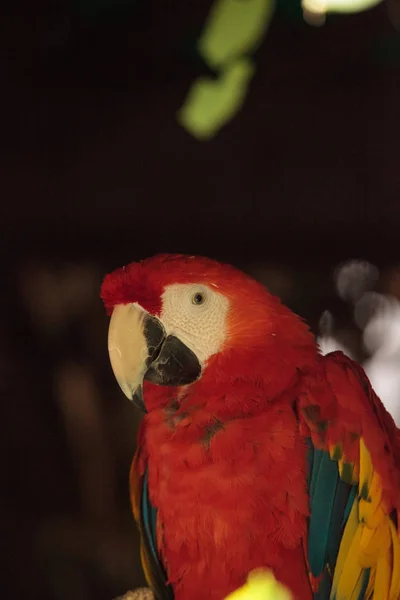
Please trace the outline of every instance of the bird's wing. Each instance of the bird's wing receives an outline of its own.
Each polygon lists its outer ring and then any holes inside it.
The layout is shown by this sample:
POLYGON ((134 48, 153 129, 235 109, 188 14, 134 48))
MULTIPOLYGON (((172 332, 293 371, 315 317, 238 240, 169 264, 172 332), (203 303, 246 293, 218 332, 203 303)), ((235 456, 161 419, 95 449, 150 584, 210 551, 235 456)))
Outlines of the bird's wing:
POLYGON ((323 357, 323 371, 319 380, 311 377, 299 400, 299 414, 302 431, 309 441, 309 479, 310 513, 307 549, 310 576, 315 600, 400 600, 400 540, 398 527, 400 502, 400 440, 399 431, 373 390, 362 368, 340 352, 335 352, 323 357))
POLYGON ((143 474, 139 468, 140 448, 136 452, 131 466, 130 479, 131 500, 134 516, 139 528, 141 541, 141 558, 143 570, 148 584, 152 590, 156 600, 173 600, 174 596, 172 588, 168 583, 165 569, 157 545, 157 510, 152 504, 149 496, 148 483, 148 468, 146 467, 143 474))

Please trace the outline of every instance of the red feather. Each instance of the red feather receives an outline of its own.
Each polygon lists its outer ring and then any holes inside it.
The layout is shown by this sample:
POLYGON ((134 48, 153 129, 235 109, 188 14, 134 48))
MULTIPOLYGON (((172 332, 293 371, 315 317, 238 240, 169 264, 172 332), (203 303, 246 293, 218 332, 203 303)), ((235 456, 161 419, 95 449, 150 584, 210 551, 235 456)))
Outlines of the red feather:
POLYGON ((102 297, 109 312, 119 303, 137 302, 153 314, 159 315, 165 286, 176 283, 203 283, 214 286, 230 300, 227 341, 224 349, 209 360, 200 380, 184 389, 160 388, 146 382, 144 390, 148 412, 141 426, 139 472, 148 464, 150 500, 158 510, 159 549, 177 600, 219 600, 243 584, 250 570, 263 566, 273 568, 276 578, 293 590, 296 600, 312 600, 306 555, 309 503, 307 477, 306 440, 311 434, 314 445, 323 450, 340 443, 347 461, 357 464, 361 433, 372 453, 375 468, 382 478, 386 502, 399 509, 400 444, 398 431, 372 390, 362 369, 339 353, 326 357, 320 357, 313 337, 304 323, 259 284, 235 269, 203 258, 162 255, 140 263, 135 263, 106 277, 102 289, 102 297))

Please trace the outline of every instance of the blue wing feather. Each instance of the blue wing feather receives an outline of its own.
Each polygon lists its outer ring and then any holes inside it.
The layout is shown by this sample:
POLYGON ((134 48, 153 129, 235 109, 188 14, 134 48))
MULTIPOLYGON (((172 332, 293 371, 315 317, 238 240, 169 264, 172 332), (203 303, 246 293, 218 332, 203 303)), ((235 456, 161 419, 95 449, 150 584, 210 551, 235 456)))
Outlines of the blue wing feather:
POLYGON ((355 497, 353 493, 355 491, 355 487, 348 484, 339 479, 336 484, 336 487, 334 503, 331 513, 330 525, 326 549, 327 561, 332 571, 335 567, 338 554, 343 531, 344 524, 347 520, 350 513, 348 506, 351 508, 355 497))
MULTIPOLYGON (((313 448, 312 442, 308 439, 309 447, 309 470, 308 477, 310 500, 310 512, 308 542, 308 558, 311 574, 316 582, 318 580, 317 589, 314 593, 314 600, 329 600, 331 597, 333 577, 343 533, 354 502, 358 497, 357 486, 347 483, 340 478, 337 462, 331 458, 329 452, 313 448)), ((358 600, 363 600, 369 581, 369 569, 365 569, 362 574, 363 582, 358 600)))
POLYGON ((167 581, 167 577, 162 560, 157 548, 156 528, 157 526, 157 510, 152 504, 149 497, 148 484, 148 471, 147 468, 142 479, 141 486, 139 520, 139 524, 143 554, 143 559, 145 563, 145 570, 148 574, 153 593, 156 600, 173 600, 174 596, 172 588, 167 581))
POLYGON ((322 451, 322 457, 314 464, 313 469, 312 483, 314 483, 312 494, 310 498, 311 508, 309 527, 309 534, 308 555, 310 568, 313 575, 318 577, 323 571, 327 561, 327 553, 329 534, 331 529, 332 515, 334 512, 336 492, 338 485, 338 471, 337 464, 331 460, 328 453, 322 451), (318 469, 317 473, 314 478, 314 472, 318 469))
POLYGON ((148 494, 148 472, 146 468, 143 482, 142 495, 142 516, 145 534, 154 559, 158 563, 159 557, 156 548, 156 541, 154 524, 156 523, 157 513, 156 509, 151 504, 148 494))

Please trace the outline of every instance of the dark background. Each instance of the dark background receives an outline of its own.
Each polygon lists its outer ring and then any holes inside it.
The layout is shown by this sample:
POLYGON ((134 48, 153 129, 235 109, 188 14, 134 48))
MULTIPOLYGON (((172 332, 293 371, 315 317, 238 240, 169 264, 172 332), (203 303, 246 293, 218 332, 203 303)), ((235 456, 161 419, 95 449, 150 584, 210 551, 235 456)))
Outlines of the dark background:
POLYGON ((340 261, 363 257, 380 267, 379 290, 400 296, 399 260, 400 188, 400 36, 393 25, 399 24, 399 0, 390 0, 365 13, 329 17, 325 26, 316 29, 304 23, 296 0, 281 0, 267 37, 254 58, 258 69, 243 109, 211 142, 199 143, 178 126, 175 117, 194 78, 205 71, 192 50, 212 2, 142 0, 136 4, 127 0, 15 2, 0 10, 1 175, 2 302, 0 322, 1 414, 1 597, 17 600, 108 600, 142 582, 137 553, 137 534, 130 514, 127 479, 139 418, 114 383, 107 357, 107 321, 97 295, 102 277, 109 269, 159 251, 201 253, 232 262, 257 276, 317 330, 320 314, 328 308, 334 313, 339 333, 361 359, 364 352, 348 306, 338 298, 331 277, 340 261))

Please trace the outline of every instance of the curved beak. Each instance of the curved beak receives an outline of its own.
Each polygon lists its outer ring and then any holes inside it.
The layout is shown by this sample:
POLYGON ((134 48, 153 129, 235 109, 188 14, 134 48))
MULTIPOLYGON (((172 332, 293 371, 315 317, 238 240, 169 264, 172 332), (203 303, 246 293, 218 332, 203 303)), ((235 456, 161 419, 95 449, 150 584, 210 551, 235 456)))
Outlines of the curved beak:
POLYGON ((117 381, 125 395, 137 405, 139 409, 145 410, 142 387, 144 379, 159 385, 174 386, 186 385, 195 381, 201 375, 201 365, 195 354, 174 335, 167 335, 162 322, 148 313, 137 304, 117 305, 113 311, 109 326, 108 347, 111 365, 117 381))
POLYGON ((144 409, 142 391, 142 383, 149 365, 159 350, 165 337, 165 332, 161 322, 153 317, 139 306, 134 304, 127 304, 114 307, 109 326, 108 347, 111 365, 117 381, 125 395, 142 409, 144 409))

